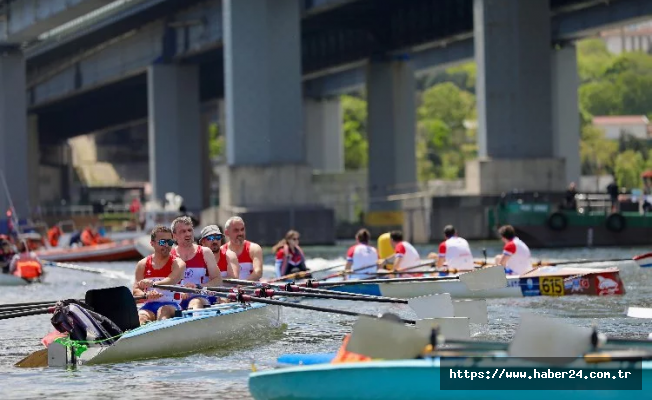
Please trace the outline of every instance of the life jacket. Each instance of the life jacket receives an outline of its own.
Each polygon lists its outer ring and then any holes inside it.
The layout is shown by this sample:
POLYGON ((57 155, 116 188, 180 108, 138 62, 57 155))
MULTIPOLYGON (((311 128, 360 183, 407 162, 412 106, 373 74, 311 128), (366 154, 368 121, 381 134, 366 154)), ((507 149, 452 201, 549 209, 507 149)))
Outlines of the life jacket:
POLYGON ((22 255, 16 262, 16 268, 13 274, 24 279, 35 279, 41 276, 43 272, 41 263, 37 260, 33 258, 29 257, 22 258, 22 255))
POLYGON ((78 301, 71 299, 57 302, 55 306, 55 310, 51 320, 52 325, 61 333, 68 333, 71 340, 84 341, 101 341, 102 344, 109 345, 113 343, 117 340, 116 336, 123 333, 111 320, 93 311, 89 308, 81 305, 78 301))
POLYGON ((62 234, 61 229, 57 226, 53 226, 53 227, 49 229, 47 233, 48 239, 49 242, 52 247, 57 247, 58 245, 59 238, 60 238, 62 234))
POLYGON ((93 234, 91 230, 90 229, 86 229, 82 231, 81 236, 81 241, 84 246, 92 246, 98 244, 98 240, 99 234, 93 234))
POLYGON ((351 334, 347 334, 344 339, 342 345, 336 355, 330 362, 334 364, 340 363, 359 362, 371 361, 373 358, 359 354, 347 351, 346 347, 350 339, 351 334))

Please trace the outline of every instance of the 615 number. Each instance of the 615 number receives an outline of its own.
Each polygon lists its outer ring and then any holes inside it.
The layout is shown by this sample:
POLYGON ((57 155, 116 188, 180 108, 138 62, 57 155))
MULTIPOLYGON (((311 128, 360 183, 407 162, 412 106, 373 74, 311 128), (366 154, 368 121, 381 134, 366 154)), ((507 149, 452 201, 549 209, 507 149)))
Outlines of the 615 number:
POLYGON ((540 291, 542 295, 553 296, 564 296, 564 287, 563 278, 559 277, 540 277, 540 291))

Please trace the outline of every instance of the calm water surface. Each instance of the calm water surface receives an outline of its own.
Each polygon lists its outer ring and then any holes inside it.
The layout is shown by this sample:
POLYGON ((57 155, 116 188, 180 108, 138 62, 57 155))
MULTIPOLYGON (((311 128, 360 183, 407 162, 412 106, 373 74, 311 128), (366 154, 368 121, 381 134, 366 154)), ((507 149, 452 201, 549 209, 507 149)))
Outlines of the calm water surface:
MULTIPOLYGON (((132 399, 161 397, 194 398, 250 398, 247 387, 247 379, 253 362, 258 369, 272 368, 278 356, 287 353, 336 352, 344 334, 349 332, 354 319, 350 317, 286 308, 283 314, 288 328, 280 334, 270 334, 236 348, 221 349, 190 356, 104 366, 86 366, 75 370, 53 369, 20 369, 12 365, 31 352, 41 348, 40 339, 52 330, 48 314, 0 321, 0 399, 55 398, 79 399, 98 398, 121 398, 127 396, 132 399)), ((632 262, 591 265, 592 266, 618 265, 627 290, 627 295, 614 297, 589 297, 488 299, 490 323, 485 326, 475 326, 472 333, 475 337, 492 340, 509 340, 514 333, 520 312, 532 312, 566 319, 570 323, 581 326, 596 326, 606 334, 631 337, 646 337, 652 330, 652 321, 625 317, 627 306, 652 307, 652 268, 644 270, 632 262)), ((97 263, 84 265, 115 270, 114 277, 48 267, 47 283, 23 287, 0 287, 0 304, 68 298, 83 298, 86 290, 119 285, 130 285, 134 263, 97 263)), ((626 258, 649 251, 645 248, 600 248, 586 249, 533 250, 536 259, 575 259, 579 258, 602 259, 626 258)), ((415 317, 405 306, 320 300, 304 302, 368 313, 391 311, 406 317, 415 317)), ((347 244, 333 247, 306 248, 310 267, 317 268, 343 263, 347 244)), ((490 257, 501 251, 498 242, 472 244, 475 257, 481 257, 481 249, 485 246, 490 257)), ((419 250, 424 256, 435 247, 420 246, 419 250)), ((265 264, 273 264, 272 257, 267 249, 265 264)))

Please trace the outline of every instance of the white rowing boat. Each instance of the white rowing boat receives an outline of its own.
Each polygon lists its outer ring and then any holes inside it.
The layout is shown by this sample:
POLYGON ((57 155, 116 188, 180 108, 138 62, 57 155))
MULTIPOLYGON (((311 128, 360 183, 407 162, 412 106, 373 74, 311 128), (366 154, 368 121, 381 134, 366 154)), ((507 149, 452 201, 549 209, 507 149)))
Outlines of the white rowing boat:
POLYGON ((48 366, 88 365, 127 362, 137 360, 176 356, 239 344, 261 337, 266 332, 273 331, 281 327, 281 307, 257 303, 246 305, 234 303, 217 305, 206 309, 184 312, 183 316, 151 323, 124 333, 114 344, 107 346, 99 344, 90 345, 81 355, 77 356, 72 349, 57 342, 52 342, 48 347, 48 366))
MULTIPOLYGON (((596 269, 592 268, 542 267, 519 276, 507 276, 507 283, 506 287, 486 289, 471 291, 464 282, 456 279, 436 281, 412 281, 400 282, 400 278, 392 282, 384 282, 380 279, 373 283, 356 284, 328 287, 330 289, 342 292, 401 298, 408 298, 438 294, 448 293, 454 298, 515 298, 520 297, 543 296, 592 295, 598 296, 611 295, 621 295, 625 293, 625 289, 617 268, 596 269)), ((449 275, 451 279, 460 275, 449 275)))

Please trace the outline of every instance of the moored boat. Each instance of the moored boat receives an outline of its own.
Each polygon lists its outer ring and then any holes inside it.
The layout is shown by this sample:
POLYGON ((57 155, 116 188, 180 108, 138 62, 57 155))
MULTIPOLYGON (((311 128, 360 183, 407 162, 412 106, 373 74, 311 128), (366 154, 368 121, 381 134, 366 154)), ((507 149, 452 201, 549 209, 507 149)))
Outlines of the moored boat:
POLYGON ((633 259, 639 266, 644 268, 647 267, 652 267, 652 252, 640 255, 635 256, 633 259))
MULTIPOLYGON (((398 282, 384 283, 382 279, 378 279, 378 283, 350 284, 332 287, 330 289, 343 292, 402 298, 409 298, 434 294, 450 293, 453 298, 499 298, 543 296, 592 295, 600 296, 607 295, 620 295, 625 293, 625 289, 620 277, 618 268, 597 269, 593 268, 541 267, 519 276, 507 276, 507 287, 501 288, 472 291, 461 281, 452 279, 439 281, 418 282, 398 282)), ((459 275, 449 275, 453 278, 459 275)))
MULTIPOLYGON (((491 392, 491 398, 522 400, 526 398, 533 400, 548 400, 552 394, 547 390, 533 390, 535 382, 540 385, 542 380, 514 379, 452 379, 449 372, 454 369, 478 371, 505 371, 515 367, 515 359, 506 357, 499 358, 469 359, 461 357, 457 359, 430 358, 410 360, 378 361, 332 364, 328 363, 254 372, 249 377, 249 390, 256 400, 318 399, 323 400, 363 399, 386 400, 434 399, 475 400, 491 392), (485 393, 482 388, 492 390, 485 393)), ((584 395, 594 399, 648 398, 652 393, 652 362, 645 361, 639 364, 642 371, 642 381, 621 384, 610 382, 612 389, 590 390, 578 379, 551 379, 547 385, 555 385, 554 397, 558 400, 575 399, 584 395), (635 387, 640 383, 640 390, 621 390, 635 387)), ((564 367, 563 371, 582 369, 583 377, 592 372, 611 372, 622 370, 632 371, 632 361, 604 363, 588 363, 580 359, 564 367)), ((546 372, 551 367, 543 363, 520 360, 516 367, 533 375, 532 368, 546 372)))
POLYGON ((116 242, 105 243, 91 246, 87 246, 64 248, 53 248, 40 250, 36 251, 37 256, 43 260, 49 261, 72 262, 100 262, 123 261, 137 260, 141 258, 140 254, 133 239, 116 242))

